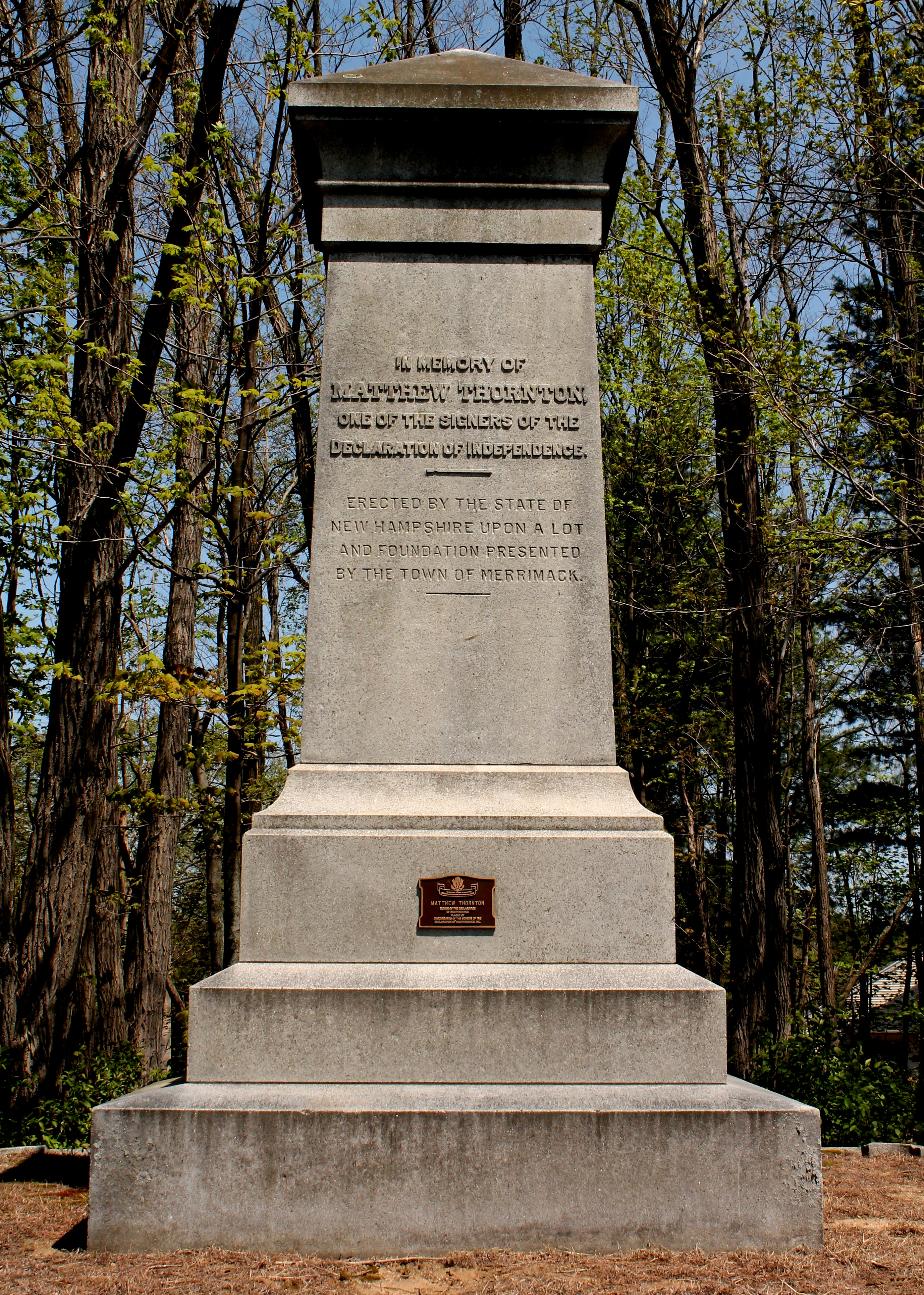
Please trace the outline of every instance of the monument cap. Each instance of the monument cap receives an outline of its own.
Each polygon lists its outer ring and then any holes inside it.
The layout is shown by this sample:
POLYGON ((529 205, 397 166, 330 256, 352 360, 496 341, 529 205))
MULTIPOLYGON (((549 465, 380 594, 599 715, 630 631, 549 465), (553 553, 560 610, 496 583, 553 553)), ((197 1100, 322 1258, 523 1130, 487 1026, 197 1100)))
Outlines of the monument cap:
POLYGON ((290 110, 348 107, 352 111, 358 108, 498 109, 619 112, 636 114, 639 95, 634 87, 541 64, 528 63, 468 49, 457 50, 361 67, 297 82, 289 90, 290 110))
POLYGON ((594 257, 605 241, 637 113, 638 95, 634 87, 553 68, 466 50, 453 51, 353 69, 295 83, 289 90, 289 110, 309 233, 315 245, 325 251, 348 245, 434 243, 537 246, 547 251, 555 246, 594 257), (512 210, 534 214, 512 221, 505 214, 512 210), (388 211, 404 211, 400 219, 388 220, 388 211), (458 213, 478 211, 477 222, 458 213), (422 215, 407 220, 408 207, 422 215), (570 222, 569 213, 584 217, 570 222))

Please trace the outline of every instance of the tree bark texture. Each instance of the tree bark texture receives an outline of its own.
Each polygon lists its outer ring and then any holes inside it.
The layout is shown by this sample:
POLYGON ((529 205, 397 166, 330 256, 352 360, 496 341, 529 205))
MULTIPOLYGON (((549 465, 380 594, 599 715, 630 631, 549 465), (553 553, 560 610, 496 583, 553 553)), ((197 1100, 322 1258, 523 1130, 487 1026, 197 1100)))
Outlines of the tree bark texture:
POLYGON ((312 66, 314 75, 318 77, 323 76, 323 61, 322 46, 323 28, 321 15, 320 0, 312 0, 311 9, 312 37, 312 66))
MULTIPOLYGON (((177 843, 189 786, 190 698, 165 696, 161 702, 155 755, 150 784, 151 801, 140 824, 135 866, 136 890, 132 897, 126 940, 126 1004, 129 1040, 140 1054, 146 1074, 161 1064, 164 1001, 170 965, 172 893, 177 843)), ((179 412, 188 414, 177 457, 177 481, 186 482, 189 493, 176 504, 171 549, 171 568, 163 659, 165 672, 180 693, 190 682, 194 671, 196 599, 204 520, 201 505, 204 493, 200 480, 206 463, 205 440, 194 409, 184 408, 181 397, 179 412)), ((194 170, 204 169, 206 141, 220 113, 224 75, 239 10, 214 10, 204 52, 200 99, 186 148, 194 170)), ((195 302, 174 305, 177 360, 174 377, 177 392, 204 389, 209 330, 208 313, 195 302)), ((188 40, 178 60, 177 77, 188 80, 195 76, 195 45, 188 40)), ((202 190, 198 185, 191 204, 187 192, 180 219, 191 225, 202 190)))
MULTIPOLYGON (((802 691, 803 713, 801 755, 803 780, 808 811, 812 849, 812 875, 815 894, 816 950, 821 1006, 828 1013, 836 1009, 837 994, 831 930, 829 868, 819 768, 819 754, 821 726, 817 711, 818 689, 814 626, 810 608, 811 594, 811 560, 801 552, 797 557, 795 577, 802 667, 802 691)), ((807 503, 803 486, 797 445, 790 443, 791 485, 797 518, 804 533, 808 523, 807 503)))
POLYGON ((0 1032, 0 1046, 8 1044, 14 1038, 16 1015, 16 945, 14 936, 13 911, 15 875, 15 805, 9 727, 9 664, 6 643, 5 615, 0 608, 0 1032))
POLYGON ((206 711, 194 717, 191 736, 192 750, 192 774, 198 810, 198 834, 199 846, 205 862, 206 913, 210 975, 224 967, 224 906, 222 822, 217 806, 217 794, 208 778, 205 743, 210 717, 206 711))
MULTIPOLYGON (((815 627, 811 609, 813 562, 807 547, 809 517, 798 444, 791 437, 789 448, 791 491, 800 532, 799 550, 795 559, 794 582, 802 667, 802 725, 801 762, 812 848, 812 876, 815 899, 816 954, 821 1006, 829 1014, 837 1008, 837 991, 831 929, 829 865, 819 766, 821 726, 817 711, 818 681, 815 648, 815 627)), ((798 311, 783 253, 778 217, 780 204, 775 202, 773 227, 770 238, 772 255, 787 308, 790 336, 797 353, 802 349, 798 311)))
MULTIPOLYGON (((176 850, 189 784, 190 699, 181 695, 193 677, 196 603, 204 520, 198 507, 203 493, 195 484, 204 465, 203 436, 194 421, 185 421, 176 461, 177 481, 186 482, 189 493, 176 503, 171 544, 171 567, 163 655, 166 685, 159 712, 156 747, 149 788, 149 803, 140 821, 126 939, 125 962, 126 1008, 129 1041, 141 1055, 145 1075, 162 1065, 163 1010, 166 980, 170 969, 172 894, 176 850), (174 687, 180 696, 168 695, 174 687)), ((208 320, 201 308, 180 303, 175 307, 178 356, 174 377, 177 391, 202 388, 204 380, 202 359, 208 339, 208 320)), ((179 404, 181 412, 196 414, 179 404)))
MULTIPOLYGON (((133 183, 195 0, 179 0, 137 102, 145 8, 138 0, 128 0, 114 9, 112 27, 91 41, 83 135, 77 302, 79 337, 75 358, 71 411, 80 434, 69 447, 58 485, 59 511, 64 534, 59 570, 59 617, 55 644, 56 662, 35 815, 18 916, 20 947, 18 1046, 23 1071, 37 1085, 56 1079, 77 1037, 88 1045, 110 1048, 125 1040, 124 991, 122 981, 123 894, 114 808, 116 713, 110 691, 119 656, 124 541, 120 497, 142 432, 169 323, 175 249, 185 250, 204 181, 203 169, 190 155, 160 264, 139 335, 135 373, 126 398, 124 375, 132 354, 133 183)), ((193 136, 203 147, 220 105, 223 63, 215 95, 203 83, 193 136)), ((239 10, 218 6, 213 19, 230 42, 239 10)))
MULTIPOLYGON (((224 526, 225 662, 227 704, 227 745, 223 813, 222 858, 223 892, 223 961, 226 966, 238 959, 242 838, 259 803, 254 797, 255 778, 263 763, 261 733, 266 725, 249 684, 262 677, 262 595, 265 523, 254 517, 255 469, 259 430, 257 391, 260 380, 259 355, 260 328, 265 313, 272 323, 279 310, 269 286, 269 231, 274 191, 267 180, 253 205, 245 199, 239 176, 232 177, 230 189, 250 253, 250 273, 262 286, 245 302, 237 376, 240 399, 224 526)), ((284 131, 284 97, 280 97, 266 173, 272 177, 279 163, 284 131)), ((299 443, 296 427, 297 459, 299 443)))
POLYGON ((702 821, 700 789, 698 783, 691 789, 690 782, 698 777, 695 761, 683 752, 679 761, 679 792, 684 811, 684 825, 687 842, 687 860, 691 874, 696 926, 695 941, 698 951, 698 964, 692 967, 708 979, 712 978, 714 973, 708 899, 705 848, 705 829, 702 821))
POLYGON ((440 52, 440 47, 436 33, 434 9, 432 0, 422 0, 422 21, 427 43, 427 52, 432 55, 440 52))
MULTIPOLYGON (((189 788, 189 698, 163 697, 160 707, 156 749, 150 784, 151 802, 141 821, 136 856, 137 891, 132 897, 126 939, 126 1007, 130 1042, 141 1055, 146 1074, 162 1063, 161 1046, 166 978, 170 969, 172 895, 176 849, 189 788)), ((171 572, 163 658, 165 671, 180 692, 192 680, 194 665, 196 600, 203 530, 202 516, 193 497, 177 504, 171 547, 171 572)), ((177 463, 179 479, 196 480, 203 462, 203 437, 190 431, 179 452, 177 463)), ((177 365, 177 380, 184 388, 193 385, 192 365, 177 365)))
MULTIPOLYGON (((924 461, 922 391, 921 268, 924 255, 919 198, 923 179, 919 148, 911 176, 891 150, 889 106, 877 66, 874 27, 866 0, 848 0, 845 9, 854 49, 859 151, 858 189, 864 216, 872 224, 881 265, 871 267, 871 279, 878 287, 878 304, 889 341, 888 363, 892 370, 891 388, 899 425, 898 543, 901 579, 906 598, 914 705, 914 736, 919 825, 918 857, 924 858, 924 637, 920 593, 924 579, 924 461)), ((916 1093, 916 1124, 924 1131, 924 1066, 920 1068, 916 1093)), ((912 885, 913 914, 920 914, 921 902, 918 878, 912 885)), ((924 1013, 919 1025, 919 1046, 924 1052, 924 1013)), ((924 987, 919 983, 919 1004, 924 1006, 924 987)), ((920 940, 920 917, 912 919, 920 940)), ((918 141, 909 139, 909 157, 918 141)))
MULTIPOLYGON (((256 410, 256 402, 252 394, 242 396, 236 452, 232 463, 231 484, 232 488, 227 513, 227 623, 226 644, 227 748, 225 772, 222 853, 223 897, 223 966, 237 961, 239 950, 240 883, 243 834, 246 829, 247 772, 249 767, 248 734, 247 662, 248 630, 254 598, 260 600, 259 547, 256 528, 250 519, 256 410)), ((242 380, 242 389, 251 394, 255 389, 257 377, 255 357, 247 370, 248 380, 242 380)))
MULTIPOLYGON (((122 529, 105 465, 126 404, 121 378, 131 350, 131 284, 134 212, 131 185, 121 182, 125 159, 136 141, 136 100, 144 16, 141 0, 128 0, 115 6, 111 31, 91 40, 84 119, 77 285, 78 342, 75 355, 71 411, 80 434, 70 446, 58 480, 59 515, 63 533, 59 573, 59 608, 55 647, 56 672, 51 691, 42 766, 18 917, 20 955, 18 1041, 24 1073, 38 1083, 55 1078, 67 1052, 79 970, 85 982, 95 977, 96 938, 87 936, 88 921, 117 917, 118 896, 111 891, 117 870, 110 796, 115 782, 115 704, 105 693, 117 667, 121 605, 122 529), (102 493, 110 502, 103 510, 92 506, 102 493)), ((107 986, 107 1001, 118 996, 120 986, 107 986)), ((102 1034, 110 1036, 114 1022, 107 1021, 102 1034)))

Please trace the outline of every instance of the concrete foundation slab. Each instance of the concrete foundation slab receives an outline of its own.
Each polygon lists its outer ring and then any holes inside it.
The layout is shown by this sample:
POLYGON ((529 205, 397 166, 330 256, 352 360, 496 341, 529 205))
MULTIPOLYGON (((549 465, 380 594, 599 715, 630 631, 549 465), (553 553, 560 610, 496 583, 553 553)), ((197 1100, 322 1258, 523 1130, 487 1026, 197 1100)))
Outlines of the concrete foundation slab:
POLYGON ((610 1250, 648 1246, 711 1249, 816 1247, 822 1243, 818 1112, 732 1078, 726 1084, 642 1086, 580 1085, 291 1085, 183 1084, 155 1086, 103 1106, 94 1113, 89 1243, 96 1250, 160 1250, 212 1246, 364 1257, 496 1247, 610 1250))

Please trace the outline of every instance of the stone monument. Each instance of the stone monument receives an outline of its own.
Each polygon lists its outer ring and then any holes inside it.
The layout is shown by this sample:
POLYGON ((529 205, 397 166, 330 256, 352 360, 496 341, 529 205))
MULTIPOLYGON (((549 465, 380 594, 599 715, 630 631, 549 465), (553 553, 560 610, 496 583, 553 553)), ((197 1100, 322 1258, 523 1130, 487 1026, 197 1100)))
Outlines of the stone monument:
POLYGON ((303 81, 289 95, 294 141, 310 234, 327 261, 327 312, 320 403, 301 763, 245 839, 240 962, 192 989, 187 1082, 152 1086, 95 1112, 88 1239, 97 1250, 219 1246, 363 1256, 469 1248, 777 1247, 821 1242, 818 1112, 726 1076, 725 993, 675 963, 672 845, 659 818, 639 805, 615 756, 593 281, 637 115, 634 89, 464 50, 303 81))

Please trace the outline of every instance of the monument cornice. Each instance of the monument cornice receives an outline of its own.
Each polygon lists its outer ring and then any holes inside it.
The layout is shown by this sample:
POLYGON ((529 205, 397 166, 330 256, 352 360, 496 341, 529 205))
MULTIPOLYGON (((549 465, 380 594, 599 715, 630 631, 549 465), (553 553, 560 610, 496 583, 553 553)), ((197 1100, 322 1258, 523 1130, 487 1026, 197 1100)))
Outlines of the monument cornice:
POLYGON ((289 90, 289 108, 311 242, 326 253, 336 248, 412 244, 538 248, 594 257, 605 241, 637 114, 638 92, 631 86, 468 51, 455 51, 298 82, 289 90))
POLYGON ((487 110, 583 113, 591 111, 638 113, 638 93, 635 87, 540 64, 533 64, 466 49, 458 49, 437 54, 347 70, 298 82, 289 89, 289 110, 347 108, 351 113, 368 109, 487 110))

